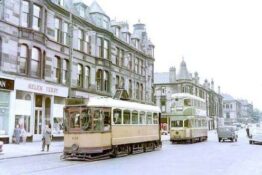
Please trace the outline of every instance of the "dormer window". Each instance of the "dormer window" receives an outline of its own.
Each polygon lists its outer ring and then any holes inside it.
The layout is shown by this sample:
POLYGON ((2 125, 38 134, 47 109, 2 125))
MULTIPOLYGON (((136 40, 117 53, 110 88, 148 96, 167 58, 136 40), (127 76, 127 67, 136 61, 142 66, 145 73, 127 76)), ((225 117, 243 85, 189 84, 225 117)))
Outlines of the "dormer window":
POLYGON ((84 18, 85 16, 85 8, 81 6, 79 8, 79 15, 84 18))
POLYGON ((126 41, 129 45, 130 43, 130 34, 128 33, 126 33, 126 41))
POLYGON ((139 49, 139 43, 138 39, 135 39, 133 40, 135 48, 139 49))
POLYGON ((64 4, 64 0, 58 0, 57 3, 58 5, 63 6, 64 4))
POLYGON ((120 28, 119 27, 115 27, 115 36, 119 38, 120 34, 120 28))
POLYGON ((106 29, 108 28, 108 22, 105 18, 103 19, 102 20, 102 27, 106 29))

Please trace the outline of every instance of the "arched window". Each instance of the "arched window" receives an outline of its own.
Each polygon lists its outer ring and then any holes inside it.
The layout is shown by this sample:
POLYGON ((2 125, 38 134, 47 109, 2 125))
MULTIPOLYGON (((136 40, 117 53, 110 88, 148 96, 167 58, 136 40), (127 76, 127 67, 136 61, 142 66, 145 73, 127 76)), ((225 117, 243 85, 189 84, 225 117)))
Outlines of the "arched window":
POLYGON ((40 53, 41 55, 40 49, 39 49, 35 47, 33 47, 32 50, 31 68, 31 75, 33 76, 40 77, 41 69, 41 60, 40 53))
POLYGON ((104 78, 103 76, 104 80, 103 78, 104 86, 104 91, 107 92, 109 91, 109 72, 108 71, 104 71, 104 78))
POLYGON ((139 99, 139 83, 136 83, 136 99, 139 99))
POLYGON ((128 94, 131 99, 132 97, 132 80, 130 78, 129 82, 128 93, 130 94, 128 94))
POLYGON ((90 84, 90 68, 91 67, 87 66, 85 68, 85 82, 86 88, 89 88, 90 84))
POLYGON ((102 78, 103 74, 101 73, 103 73, 101 69, 99 69, 98 71, 97 69, 96 76, 96 82, 97 90, 100 91, 102 90, 102 78))
POLYGON ((144 88, 143 90, 143 84, 141 84, 140 87, 140 97, 142 101, 143 99, 143 92, 144 88))
POLYGON ((27 68, 28 52, 28 46, 24 44, 22 44, 20 48, 20 52, 19 67, 19 72, 23 74, 27 74, 27 68))
POLYGON ((79 87, 83 87, 83 66, 80 64, 78 64, 78 68, 77 83, 78 88, 79 87))

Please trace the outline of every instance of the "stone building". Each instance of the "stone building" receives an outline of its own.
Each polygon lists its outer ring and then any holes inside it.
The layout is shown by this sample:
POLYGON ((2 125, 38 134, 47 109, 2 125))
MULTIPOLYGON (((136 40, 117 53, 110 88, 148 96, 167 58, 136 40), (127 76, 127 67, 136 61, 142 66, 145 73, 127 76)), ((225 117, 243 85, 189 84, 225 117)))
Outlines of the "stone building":
POLYGON ((217 121, 219 117, 223 118, 222 103, 223 98, 220 93, 220 87, 217 93, 214 89, 214 83, 213 79, 210 84, 206 79, 203 85, 199 81, 199 77, 197 72, 194 73, 194 77, 188 70, 185 61, 183 60, 180 65, 180 69, 178 73, 176 73, 176 67, 170 67, 169 72, 159 73, 155 73, 155 81, 154 85, 155 89, 155 103, 161 108, 162 112, 162 122, 167 124, 167 129, 168 131, 169 118, 172 114, 171 109, 172 108, 171 104, 172 102, 171 95, 175 93, 187 93, 198 96, 206 101, 207 107, 206 105, 207 115, 209 118, 209 129, 213 129, 217 127, 217 121))
POLYGON ((231 95, 227 94, 223 94, 223 112, 224 120, 225 124, 231 124, 235 122, 238 122, 241 117, 241 110, 242 105, 241 105, 240 101, 237 100, 232 97, 231 95))
POLYGON ((125 22, 112 21, 95 0, 90 6, 80 1, 62 0, 1 0, 0 5, 0 117, 0 139, 9 142, 13 133, 14 126, 18 124, 26 129, 29 137, 39 141, 44 125, 51 122, 54 135, 62 136, 62 120, 65 97, 78 97, 105 96, 112 97, 118 88, 126 89, 131 100, 143 103, 153 104, 154 46, 148 37, 145 25, 139 22, 133 26, 133 32, 129 32, 129 25, 125 22))

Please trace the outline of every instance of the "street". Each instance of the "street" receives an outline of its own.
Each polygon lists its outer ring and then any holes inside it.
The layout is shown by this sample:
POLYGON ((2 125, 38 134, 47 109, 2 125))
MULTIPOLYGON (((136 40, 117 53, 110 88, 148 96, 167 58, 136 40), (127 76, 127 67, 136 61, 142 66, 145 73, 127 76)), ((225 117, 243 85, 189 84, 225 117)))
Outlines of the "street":
POLYGON ((76 161, 66 161, 60 160, 60 154, 54 154, 33 156, 0 160, 0 174, 8 175, 9 174, 35 174, 39 175, 48 174, 62 174, 70 175, 77 174, 89 174, 96 175, 103 174, 107 175, 112 174, 116 175, 125 174, 144 174, 142 175, 163 174, 196 175, 247 175, 262 175, 262 163, 261 159, 262 151, 262 145, 250 145, 245 135, 245 130, 243 129, 239 131, 239 137, 238 142, 228 142, 218 143, 215 131, 210 131, 208 141, 200 143, 190 144, 172 144, 168 141, 163 141, 163 148, 157 151, 110 159, 92 162, 76 161))

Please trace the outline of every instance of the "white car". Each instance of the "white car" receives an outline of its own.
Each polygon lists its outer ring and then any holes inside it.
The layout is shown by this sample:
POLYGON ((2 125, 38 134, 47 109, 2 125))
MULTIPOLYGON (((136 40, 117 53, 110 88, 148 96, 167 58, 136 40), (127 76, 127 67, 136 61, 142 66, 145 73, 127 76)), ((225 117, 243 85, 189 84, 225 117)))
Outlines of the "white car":
POLYGON ((250 144, 261 143, 262 143, 262 129, 257 129, 253 131, 252 136, 249 141, 250 144))
POLYGON ((4 142, 0 141, 0 152, 4 151, 3 150, 3 143, 4 142))

